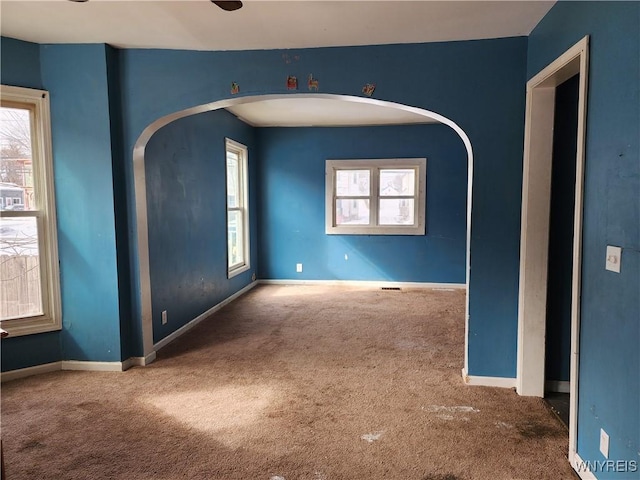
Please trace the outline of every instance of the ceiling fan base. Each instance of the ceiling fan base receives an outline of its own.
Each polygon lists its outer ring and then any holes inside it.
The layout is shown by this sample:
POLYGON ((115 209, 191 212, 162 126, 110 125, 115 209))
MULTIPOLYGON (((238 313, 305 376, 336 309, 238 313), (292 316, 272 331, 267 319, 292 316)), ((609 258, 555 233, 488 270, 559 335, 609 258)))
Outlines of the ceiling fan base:
POLYGON ((240 9, 243 5, 241 1, 221 1, 211 0, 212 2, 220 8, 226 11, 234 11, 240 9))

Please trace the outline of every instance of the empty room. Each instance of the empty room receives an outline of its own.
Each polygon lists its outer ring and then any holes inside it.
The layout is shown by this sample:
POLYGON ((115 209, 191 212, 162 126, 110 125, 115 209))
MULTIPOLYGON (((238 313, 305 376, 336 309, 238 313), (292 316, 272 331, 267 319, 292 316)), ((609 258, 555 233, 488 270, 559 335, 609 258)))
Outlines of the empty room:
POLYGON ((0 27, 0 275, 2 479, 398 479, 435 480, 640 479, 640 2, 214 1, 1 0, 0 27))

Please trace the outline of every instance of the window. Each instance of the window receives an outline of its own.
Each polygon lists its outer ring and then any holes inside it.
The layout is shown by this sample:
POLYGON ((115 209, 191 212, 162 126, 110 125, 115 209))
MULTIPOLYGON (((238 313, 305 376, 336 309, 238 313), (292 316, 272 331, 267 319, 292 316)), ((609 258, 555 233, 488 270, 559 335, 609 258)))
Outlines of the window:
POLYGON ((425 212, 426 158, 413 159, 353 160, 326 160, 326 234, 417 235, 425 235, 425 212))
POLYGON ((249 239, 248 190, 248 156, 246 147, 230 139, 226 139, 226 175, 227 203, 228 279, 243 272, 250 268, 249 239))
POLYGON ((2 327, 14 336, 57 330, 61 329, 61 317, 55 207, 48 92, 2 85, 1 89, 0 124, 0 248, 0 320, 2 327))

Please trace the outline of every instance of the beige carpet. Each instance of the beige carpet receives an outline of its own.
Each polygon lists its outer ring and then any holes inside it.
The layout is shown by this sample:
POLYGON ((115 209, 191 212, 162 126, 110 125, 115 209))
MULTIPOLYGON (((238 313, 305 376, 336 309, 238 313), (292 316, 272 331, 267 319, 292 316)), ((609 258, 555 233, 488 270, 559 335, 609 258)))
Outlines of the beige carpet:
POLYGON ((566 457, 568 432, 540 399, 518 397, 512 390, 464 386, 461 378, 464 344, 464 294, 460 291, 407 290, 402 292, 359 288, 259 286, 162 350, 152 365, 119 373, 57 372, 2 384, 2 434, 8 479, 127 479, 157 480, 184 479, 342 480, 575 479, 566 457))

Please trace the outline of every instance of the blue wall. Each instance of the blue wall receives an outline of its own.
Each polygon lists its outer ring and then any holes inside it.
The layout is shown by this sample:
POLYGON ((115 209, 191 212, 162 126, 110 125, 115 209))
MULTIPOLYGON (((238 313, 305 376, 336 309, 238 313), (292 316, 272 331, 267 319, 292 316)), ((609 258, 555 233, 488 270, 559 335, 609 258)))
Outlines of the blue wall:
POLYGON ((415 125, 411 126, 326 128, 267 128, 259 130, 260 159, 259 170, 260 193, 258 214, 261 223, 259 247, 260 255, 259 277, 274 279, 302 279, 379 280, 456 283, 465 283, 467 167, 467 153, 459 136, 450 128, 443 125, 415 125), (427 157, 426 236, 325 235, 325 160, 330 159, 398 158, 427 157), (303 262, 303 274, 295 273, 295 264, 303 262))
POLYGON ((256 166, 258 158, 254 145, 254 129, 223 109, 184 118, 169 124, 156 132, 147 145, 145 160, 147 187, 147 204, 154 343, 160 340, 250 283, 257 264, 256 166), (227 278, 226 189, 225 177, 226 162, 225 136, 248 146, 249 173, 251 269, 230 279, 227 278), (168 322, 165 326, 161 324, 161 313, 167 309, 168 322))
POLYGON ((5 37, 0 38, 0 57, 2 64, 0 71, 1 81, 3 85, 7 85, 25 87, 29 88, 42 89, 42 82, 40 64, 40 45, 33 43, 27 42, 5 37))
POLYGON ((45 45, 41 50, 43 85, 50 91, 53 151, 63 315, 62 354, 65 360, 119 361, 121 357, 117 274, 110 123, 105 45, 45 45))
MULTIPOLYGON (((60 331, 55 331, 42 334, 3 339, 1 347, 1 371, 6 371, 54 362, 61 360, 60 331)), ((0 41, 1 55, 1 61, 0 76, 2 84, 32 88, 43 89, 40 66, 40 45, 3 37, 0 41)))
POLYGON ((121 120, 122 116, 122 96, 120 84, 121 76, 119 51, 107 45, 106 50, 106 59, 108 90, 112 161, 113 191, 113 198, 115 213, 115 233, 117 261, 119 304, 121 359, 126 359, 134 355, 134 346, 132 342, 134 332, 142 326, 132 324, 130 313, 132 308, 130 287, 131 281, 129 267, 130 258, 128 229, 126 175, 124 161, 123 133, 121 120))
POLYGON ((2 340, 2 371, 10 370, 62 360, 121 361, 119 296, 116 270, 112 165, 111 120, 106 64, 106 47, 102 45, 80 46, 41 46, 2 37, 2 84, 47 89, 50 93, 55 183, 63 322, 63 331, 2 340))
MULTIPOLYGON (((205 52, 154 50, 129 50, 121 52, 124 140, 127 175, 133 307, 131 313, 134 324, 140 322, 139 283, 137 256, 132 154, 133 146, 144 129, 157 119, 177 111, 231 97, 229 90, 232 81, 238 82, 241 96, 286 92, 286 78, 291 74, 303 79, 311 72, 320 81, 320 93, 360 95, 364 83, 376 82, 376 98, 433 110, 457 122, 471 139, 475 158, 471 257, 469 358, 471 375, 515 377, 516 349, 520 211, 527 38, 423 44, 309 49, 286 51, 205 52), (287 63, 283 58, 284 53, 300 58, 297 62, 287 63)), ((137 355, 141 355, 141 338, 136 338, 137 355)))
MULTIPOLYGON (((589 75, 585 172, 579 390, 578 454, 585 460, 604 460, 599 451, 599 429, 604 428, 610 436, 610 459, 640 460, 640 319, 640 170, 640 32, 640 2, 562 2, 555 5, 529 37, 528 76, 534 75, 584 36, 590 34, 589 75), (606 245, 617 245, 623 248, 620 274, 605 271, 606 245)), ((639 478, 639 473, 608 473, 597 473, 598 478, 639 478)))

